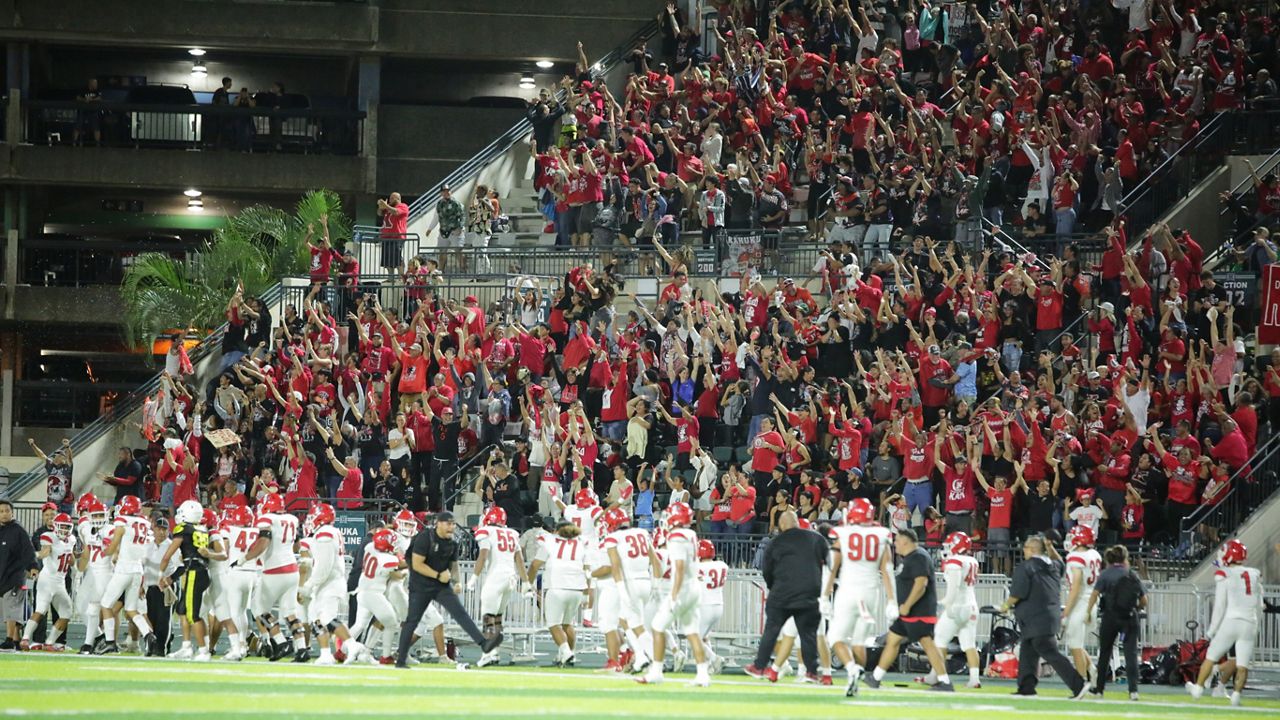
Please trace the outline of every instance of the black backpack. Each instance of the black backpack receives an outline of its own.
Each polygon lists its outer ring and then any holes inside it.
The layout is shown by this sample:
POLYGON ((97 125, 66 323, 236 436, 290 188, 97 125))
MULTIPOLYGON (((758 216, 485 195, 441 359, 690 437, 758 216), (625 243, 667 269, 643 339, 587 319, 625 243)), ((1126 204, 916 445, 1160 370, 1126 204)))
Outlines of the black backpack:
POLYGON ((1135 617, 1142 597, 1144 593, 1142 582, 1132 570, 1118 579, 1112 589, 1105 598, 1105 613, 1111 617, 1121 620, 1129 620, 1135 617))

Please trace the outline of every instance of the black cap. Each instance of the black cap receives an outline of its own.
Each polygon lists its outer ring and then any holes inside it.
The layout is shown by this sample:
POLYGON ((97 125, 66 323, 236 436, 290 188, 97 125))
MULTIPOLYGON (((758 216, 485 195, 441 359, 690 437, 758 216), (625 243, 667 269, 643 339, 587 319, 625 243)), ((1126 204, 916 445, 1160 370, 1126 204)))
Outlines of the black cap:
POLYGON ((454 514, 448 510, 437 513, 434 518, 436 522, 447 521, 455 521, 454 514))

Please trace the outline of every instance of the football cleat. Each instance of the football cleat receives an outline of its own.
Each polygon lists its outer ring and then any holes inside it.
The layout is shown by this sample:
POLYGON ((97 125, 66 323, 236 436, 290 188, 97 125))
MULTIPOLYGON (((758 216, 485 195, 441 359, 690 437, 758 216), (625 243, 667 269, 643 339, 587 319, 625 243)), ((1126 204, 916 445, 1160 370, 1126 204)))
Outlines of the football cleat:
POLYGON ((881 681, 876 679, 872 673, 866 673, 863 677, 862 682, 868 687, 874 689, 879 689, 881 685, 881 681))
POLYGON ((944 683, 940 682, 934 684, 929 687, 929 691, 940 692, 956 692, 953 686, 950 682, 944 683))
POLYGON ((212 658, 210 653, 207 649, 203 649, 192 658, 192 662, 209 662, 212 658))
POLYGON ((827 674, 822 674, 819 678, 819 684, 823 686, 833 686, 833 681, 832 676, 827 674))
POLYGON ((765 671, 757 667, 753 664, 750 664, 744 668, 745 675, 757 679, 765 678, 765 671))

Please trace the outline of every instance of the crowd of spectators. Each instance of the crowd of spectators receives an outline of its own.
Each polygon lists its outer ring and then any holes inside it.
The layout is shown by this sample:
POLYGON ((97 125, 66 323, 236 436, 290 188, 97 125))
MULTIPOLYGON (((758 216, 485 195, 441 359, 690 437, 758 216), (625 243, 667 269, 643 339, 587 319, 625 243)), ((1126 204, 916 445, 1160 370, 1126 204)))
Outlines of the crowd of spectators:
MULTIPOLYGON (((591 73, 584 53, 562 103, 548 92, 533 104, 536 181, 546 213, 564 243, 603 249, 604 262, 576 266, 552 287, 526 287, 516 310, 499 312, 442 288, 437 260, 407 260, 414 282, 402 302, 359 291, 323 235, 308 297, 276 321, 261 301, 238 294, 228 304, 223 370, 208 388, 194 387, 189 369, 176 360, 140 428, 149 445, 142 491, 169 506, 194 496, 208 503, 247 502, 274 485, 296 510, 314 497, 332 498, 344 510, 383 501, 422 511, 449 507, 464 490, 505 509, 512 526, 549 514, 584 486, 649 526, 669 501, 690 500, 704 531, 719 539, 771 532, 784 509, 816 522, 836 520, 855 496, 877 501, 890 527, 918 527, 931 543, 955 529, 997 546, 1025 533, 1090 524, 1104 542, 1180 544, 1184 520, 1246 480, 1261 426, 1280 423, 1280 356, 1247 358, 1234 304, 1204 268, 1204 239, 1165 225, 1131 229, 1117 212, 1119 198, 1214 113, 1273 96, 1274 34, 1270 19, 1251 10, 1169 2, 985 5, 931 2, 889 6, 788 2, 757 15, 754 3, 722 2, 714 57, 673 7, 661 16, 669 32, 662 63, 637 49, 634 72, 617 95, 591 73), (828 240, 817 285, 747 272, 735 281, 693 282, 689 255, 669 249, 683 228, 701 228, 709 243, 722 228, 783 228, 803 186, 811 234, 828 240), (1070 234, 1080 225, 1100 229, 1108 245, 1096 263, 1080 258, 1068 242, 1039 257, 990 246, 979 219, 1070 234), (652 247, 657 299, 638 298, 607 247, 614 241, 652 247)), ((1258 179, 1259 204, 1274 208, 1274 179, 1258 179)), ((381 207, 394 237, 399 196, 381 207)), ((398 255, 382 262, 402 272, 398 255)))

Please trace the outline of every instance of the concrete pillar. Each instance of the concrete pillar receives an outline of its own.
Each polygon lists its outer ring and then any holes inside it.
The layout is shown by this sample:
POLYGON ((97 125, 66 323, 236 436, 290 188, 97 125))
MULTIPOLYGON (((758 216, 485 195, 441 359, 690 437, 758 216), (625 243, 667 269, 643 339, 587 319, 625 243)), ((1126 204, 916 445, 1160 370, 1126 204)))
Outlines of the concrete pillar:
POLYGON ((24 124, 21 109, 21 103, 22 91, 11 84, 9 92, 9 102, 5 109, 6 115, 6 129, 4 141, 12 147, 17 145, 21 142, 24 124))
POLYGON ((380 102, 381 67, 381 57, 364 57, 359 60, 358 75, 358 87, 357 110, 367 110, 380 102))

